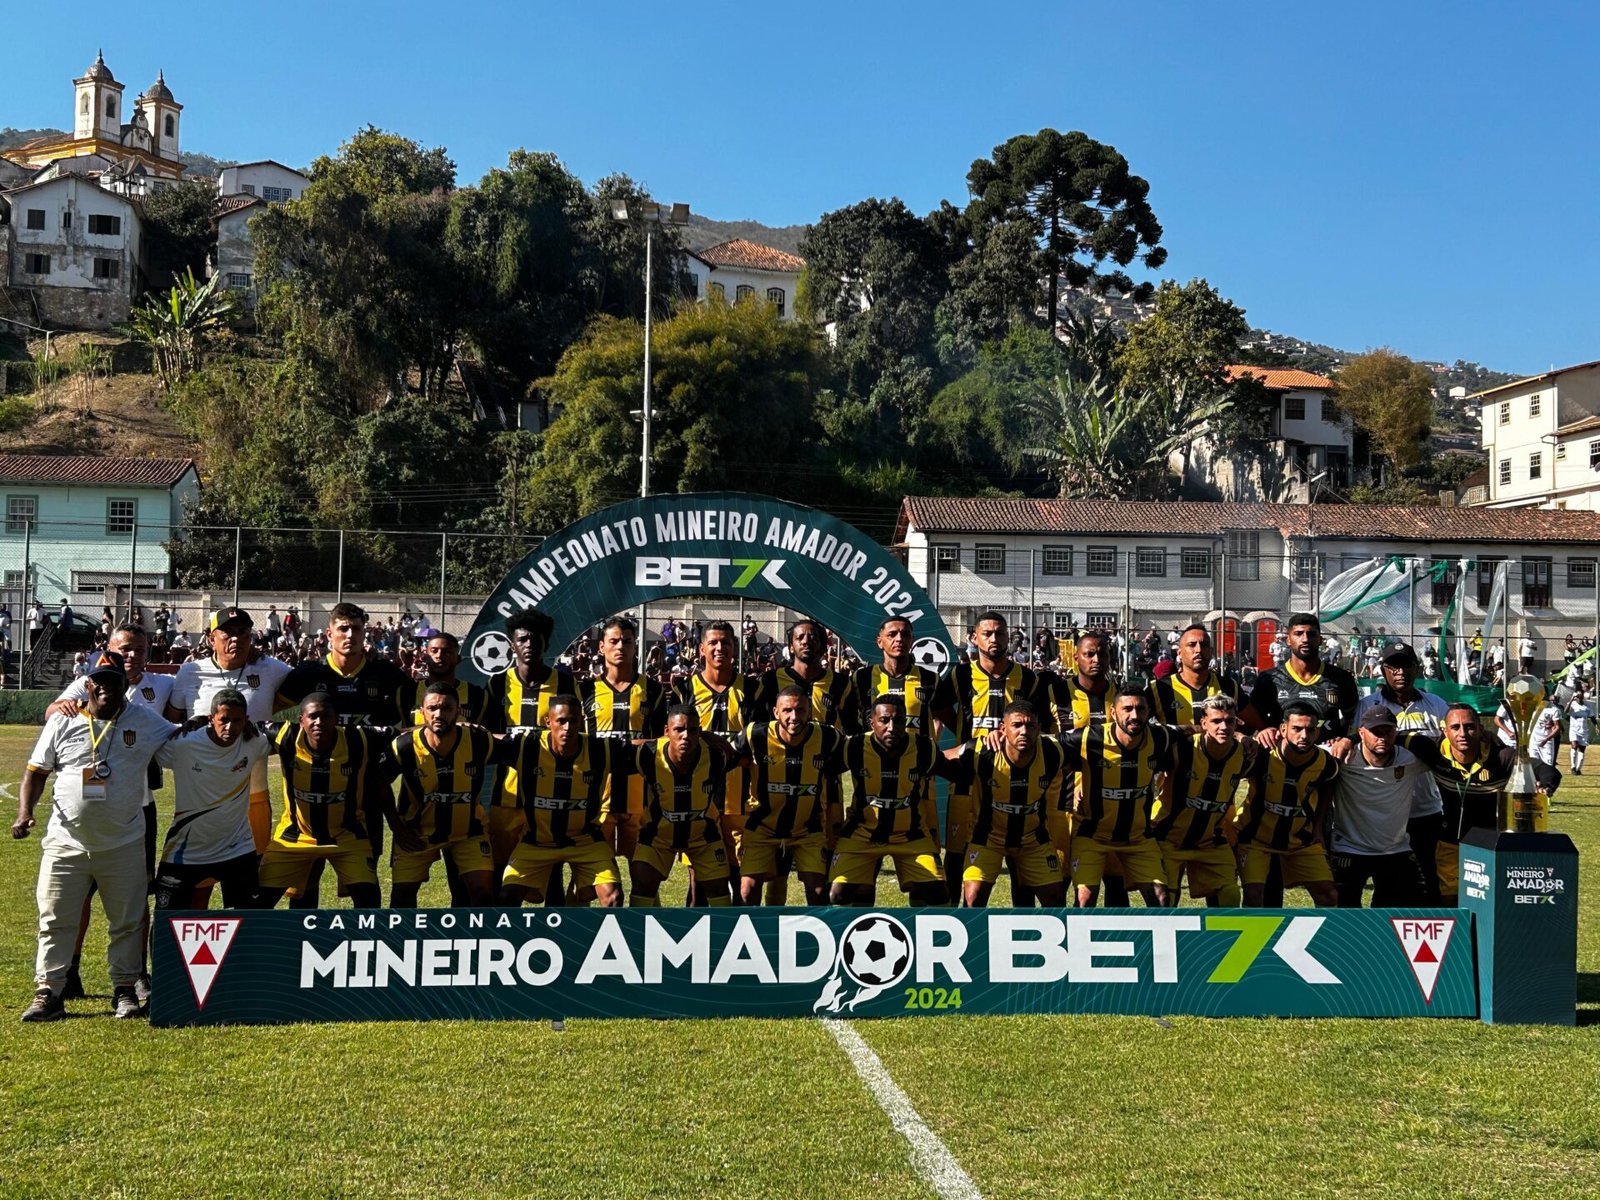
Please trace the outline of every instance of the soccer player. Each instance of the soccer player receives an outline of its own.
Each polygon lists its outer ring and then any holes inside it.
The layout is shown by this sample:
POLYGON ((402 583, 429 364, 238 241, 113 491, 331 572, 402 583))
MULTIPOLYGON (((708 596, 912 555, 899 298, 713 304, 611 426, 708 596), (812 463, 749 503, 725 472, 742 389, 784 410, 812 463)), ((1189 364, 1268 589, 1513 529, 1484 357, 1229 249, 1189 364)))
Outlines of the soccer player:
POLYGON ((923 732, 937 739, 939 726, 953 725, 955 721, 955 695, 952 681, 930 669, 916 665, 912 657, 915 636, 912 622, 903 617, 891 616, 880 622, 876 642, 882 656, 880 663, 862 667, 855 672, 852 690, 860 709, 860 720, 863 726, 870 726, 872 713, 878 699, 884 696, 897 696, 901 698, 906 718, 906 728, 914 734, 923 732))
POLYGON ((156 761, 173 772, 174 811, 155 876, 155 905, 157 909, 202 909, 208 907, 214 880, 222 885, 224 907, 241 908, 253 905, 258 884, 257 856, 251 823, 251 790, 256 766, 264 765, 270 748, 267 740, 255 731, 248 714, 248 700, 239 690, 224 687, 210 695, 208 725, 167 741, 157 752, 156 761))
POLYGON ((920 729, 908 731, 907 701, 900 694, 878 694, 868 714, 868 732, 851 736, 843 748, 843 763, 853 782, 853 791, 831 866, 831 903, 867 907, 875 903, 877 873, 885 855, 892 859, 901 891, 908 893, 912 906, 944 904, 947 894, 939 860, 936 813, 930 786, 939 757, 934 741, 920 729))
MULTIPOLYGON (((977 656, 965 666, 957 666, 951 674, 956 700, 955 736, 959 746, 1001 728, 1006 707, 1017 701, 1026 701, 1035 713, 1042 734, 1054 729, 1048 684, 1030 668, 1014 663, 1010 656, 1006 619, 993 610, 979 613, 969 638, 977 656)), ((959 786, 951 786, 946 817, 945 866, 950 904, 960 904, 965 893, 963 862, 974 816, 974 795, 959 786)))
POLYGON ((450 633, 434 630, 423 645, 421 656, 423 676, 407 685, 403 707, 407 710, 410 724, 417 727, 426 724, 422 710, 427 691, 435 684, 444 684, 454 689, 458 704, 460 722, 477 725, 485 724, 487 715, 487 690, 456 678, 456 670, 461 660, 459 640, 450 633))
POLYGON ((1284 665, 1261 673, 1251 694, 1245 722, 1262 728, 1256 739, 1265 747, 1275 746, 1283 726, 1283 716, 1291 702, 1310 704, 1319 722, 1314 741, 1324 743, 1337 758, 1349 749, 1351 728, 1359 700, 1357 682, 1348 671, 1320 659, 1322 641, 1319 617, 1303 612, 1290 615, 1285 638, 1291 655, 1284 665))
POLYGON ((10 832, 16 840, 29 836, 48 776, 55 774, 51 812, 44 836, 37 894, 39 913, 36 994, 21 1018, 25 1021, 51 1021, 65 1016, 63 993, 91 887, 98 889, 108 924, 108 956, 115 1016, 128 1019, 142 1015, 136 985, 141 973, 150 875, 144 851, 146 780, 151 758, 176 730, 148 705, 132 705, 127 698, 127 673, 117 652, 93 653, 83 683, 87 694, 73 716, 59 711, 49 716, 31 754, 18 791, 18 813, 10 832))
MULTIPOLYGON (((292 668, 277 658, 252 655, 253 618, 242 608, 230 606, 213 611, 207 619, 207 635, 212 657, 185 662, 177 672, 163 713, 170 722, 182 723, 195 716, 209 714, 214 696, 227 689, 245 697, 247 721, 260 726, 271 720, 276 707, 276 695, 292 668)), ((266 754, 252 761, 248 817, 257 853, 263 852, 271 835, 272 821, 266 754)))
MULTIPOLYGON (((635 739, 654 739, 662 735, 666 692, 657 681, 638 676, 637 627, 629 618, 614 615, 602 625, 599 647, 604 666, 602 676, 580 683, 588 729, 596 735, 629 744, 635 739)), ((602 802, 602 830, 606 841, 619 859, 632 860, 644 812, 645 780, 635 772, 629 771, 606 779, 602 802)))
POLYGON ((664 735, 638 749, 638 773, 645 799, 644 820, 634 846, 630 872, 632 888, 630 903, 633 907, 657 907, 660 888, 679 855, 687 859, 708 906, 729 906, 731 863, 723 843, 720 818, 728 788, 729 757, 724 749, 701 736, 699 712, 688 704, 675 703, 666 711, 664 735))
POLYGON ((584 906, 596 898, 603 908, 622 904, 621 872, 600 828, 601 802, 605 778, 623 769, 634 748, 620 741, 585 734, 583 704, 573 693, 551 695, 544 704, 543 730, 512 734, 515 767, 504 773, 513 780, 526 817, 524 834, 512 853, 500 884, 500 903, 511 908, 552 899, 561 866, 572 871, 571 899, 584 906))
POLYGON ((398 836, 391 852, 391 908, 415 908, 434 861, 441 858, 452 864, 461 895, 470 906, 483 907, 493 903, 492 856, 481 818, 481 792, 495 765, 512 757, 509 745, 497 742, 483 727, 462 724, 458 687, 441 680, 429 683, 421 704, 422 727, 403 730, 394 740, 391 748, 401 788, 397 819, 415 839, 412 849, 401 845, 398 836))
POLYGON ((375 814, 394 823, 396 843, 405 848, 420 849, 420 838, 395 820, 390 782, 394 763, 386 741, 377 731, 352 724, 341 726, 335 697, 324 691, 314 691, 301 698, 299 722, 282 726, 273 741, 280 768, 283 806, 274 833, 260 862, 258 906, 271 909, 290 888, 304 896, 313 863, 328 861, 355 908, 377 908, 381 903, 372 840, 363 824, 364 815, 375 814))
POLYGON ((1315 738, 1324 714, 1310 701, 1291 700, 1282 708, 1279 735, 1273 748, 1258 754, 1251 769, 1247 789, 1230 816, 1235 835, 1244 902, 1247 907, 1281 907, 1281 901, 1269 905, 1265 886, 1271 862, 1280 861, 1284 887, 1304 886, 1317 907, 1333 907, 1339 902, 1323 841, 1322 828, 1339 774, 1339 765, 1328 751, 1317 746, 1315 738))
POLYGON ((1176 735, 1165 726, 1151 724, 1143 690, 1126 684, 1116 694, 1109 724, 1071 731, 1061 738, 1068 769, 1076 773, 1077 809, 1071 844, 1071 873, 1079 907, 1094 907, 1109 856, 1115 854, 1127 885, 1138 891, 1147 907, 1165 906, 1167 879, 1160 849, 1150 832, 1158 775, 1174 768, 1173 747, 1176 735))
POLYGON ((1056 676, 1052 684, 1052 700, 1057 728, 1063 731, 1082 729, 1107 722, 1108 701, 1115 699, 1117 686, 1110 673, 1105 633, 1095 628, 1081 632, 1076 644, 1073 675, 1056 676))
MULTIPOLYGON (((1152 834, 1159 846, 1167 882, 1166 904, 1174 908, 1180 903, 1183 877, 1187 873, 1191 897, 1205 900, 1209 907, 1238 907, 1241 902, 1233 846, 1228 842, 1227 815, 1250 767, 1249 748, 1237 737, 1238 723, 1236 697, 1220 692, 1184 702, 1192 705, 1191 722, 1199 725, 1199 734, 1175 740, 1174 761, 1153 818, 1152 834)), ((1181 661, 1192 627, 1179 638, 1181 661)))
POLYGON ((1060 741, 1040 733, 1040 715, 1031 702, 1018 700, 1008 703, 1001 715, 997 748, 990 749, 988 734, 968 740, 946 752, 939 770, 973 797, 971 836, 964 855, 962 902, 964 907, 985 907, 1003 866, 1009 865, 1014 883, 1027 887, 1029 897, 1048 907, 1063 906, 1066 886, 1061 860, 1047 833, 1046 814, 1058 807, 1068 760, 1060 741))
POLYGON ((1182 630, 1177 644, 1176 669, 1172 674, 1151 683, 1147 691, 1152 720, 1192 733, 1197 731, 1201 721, 1199 709, 1202 702, 1209 697, 1221 695, 1233 700, 1236 723, 1238 708, 1243 702, 1240 685, 1236 679, 1213 669, 1211 665, 1214 653, 1212 638, 1204 625, 1195 622, 1182 630))
POLYGON ((1426 887, 1407 830, 1417 788, 1428 781, 1411 753, 1396 746, 1396 718, 1385 705, 1368 707, 1358 723, 1358 741, 1340 771, 1335 791, 1331 840, 1331 864, 1340 907, 1359 908, 1367 881, 1373 882, 1372 908, 1418 907, 1426 901, 1426 887))
MULTIPOLYGON (((780 854, 791 858, 809 906, 827 903, 825 823, 831 806, 836 803, 838 770, 844 737, 839 730, 812 718, 812 688, 790 683, 777 692, 772 720, 754 722, 730 741, 733 757, 750 762, 752 782, 740 853, 742 903, 752 906, 761 904, 762 886, 781 875, 780 854)), ((767 889, 767 904, 782 904, 786 897, 767 889)))
POLYGON ((1578 686, 1565 710, 1568 719, 1569 763, 1572 774, 1580 777, 1587 747, 1589 722, 1594 716, 1594 708, 1587 703, 1583 689, 1578 686))

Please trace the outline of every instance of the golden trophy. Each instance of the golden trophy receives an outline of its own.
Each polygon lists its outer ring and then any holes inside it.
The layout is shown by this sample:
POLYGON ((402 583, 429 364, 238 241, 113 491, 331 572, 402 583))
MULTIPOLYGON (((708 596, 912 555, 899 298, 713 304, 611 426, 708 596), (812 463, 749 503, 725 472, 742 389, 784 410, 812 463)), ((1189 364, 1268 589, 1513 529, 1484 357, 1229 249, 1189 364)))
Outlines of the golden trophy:
POLYGON ((1528 746, 1543 707, 1545 692, 1541 680, 1529 674, 1519 674, 1506 681, 1505 702, 1514 722, 1515 732, 1515 760, 1500 800, 1499 823, 1502 831, 1522 833, 1545 831, 1547 822, 1547 798, 1539 791, 1528 746))

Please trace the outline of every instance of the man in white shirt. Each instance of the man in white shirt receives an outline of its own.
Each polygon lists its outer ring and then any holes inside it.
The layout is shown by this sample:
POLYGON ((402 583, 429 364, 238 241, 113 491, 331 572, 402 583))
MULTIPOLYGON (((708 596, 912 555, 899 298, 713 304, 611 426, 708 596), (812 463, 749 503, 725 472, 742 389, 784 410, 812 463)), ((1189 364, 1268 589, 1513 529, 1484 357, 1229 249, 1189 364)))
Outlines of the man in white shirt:
POLYGON ((1331 862, 1340 907, 1359 908, 1367 881, 1373 881, 1372 908, 1421 907, 1425 894, 1423 876, 1407 832, 1415 788, 1427 772, 1408 751, 1396 747, 1396 720, 1386 706, 1369 706, 1359 721, 1359 739, 1337 778, 1331 844, 1331 862))
POLYGON ((50 715, 29 758, 19 789, 18 816, 11 829, 13 838, 27 838, 48 777, 55 773, 51 812, 45 834, 37 892, 39 925, 35 999, 23 1013, 23 1021, 50 1021, 65 1016, 62 997, 90 888, 98 889, 109 926, 108 956, 115 1016, 126 1019, 142 1015, 136 987, 142 969, 144 942, 142 930, 149 879, 144 857, 146 778, 151 759, 176 729, 147 707, 127 702, 128 677, 121 657, 113 652, 96 652, 85 684, 88 694, 80 711, 50 715))
POLYGON ((257 855, 251 829, 249 808, 252 768, 266 763, 269 741, 255 732, 247 715, 247 700, 239 690, 226 686, 211 694, 207 727, 170 739, 158 752, 155 760, 173 772, 175 798, 173 818, 163 848, 155 880, 156 909, 206 908, 214 879, 221 885, 225 908, 250 907, 257 889, 257 855))
POLYGON ((1584 690, 1580 687, 1575 690, 1572 700, 1567 705, 1569 752, 1569 765, 1573 775, 1581 775, 1587 746, 1589 723, 1595 714, 1592 706, 1587 703, 1584 690))
POLYGON ((1526 632, 1519 641, 1519 650, 1520 670, 1526 673, 1534 673, 1538 651, 1537 642, 1526 632))
POLYGON ((1553 702, 1548 702, 1535 719, 1528 745, 1528 752, 1533 762, 1534 774, 1539 785, 1552 800, 1562 779, 1556 761, 1560 737, 1561 708, 1553 702))

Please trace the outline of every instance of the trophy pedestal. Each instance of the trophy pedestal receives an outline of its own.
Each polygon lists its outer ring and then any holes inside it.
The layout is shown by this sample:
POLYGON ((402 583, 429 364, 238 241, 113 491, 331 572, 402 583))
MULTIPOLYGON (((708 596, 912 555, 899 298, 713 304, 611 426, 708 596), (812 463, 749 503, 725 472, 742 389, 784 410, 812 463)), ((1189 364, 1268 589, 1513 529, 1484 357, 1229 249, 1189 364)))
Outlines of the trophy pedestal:
POLYGON ((1473 914, 1480 1018, 1484 1023, 1575 1025, 1577 996, 1578 851, 1565 834, 1492 831, 1473 829, 1462 840, 1459 851, 1459 906, 1473 914))

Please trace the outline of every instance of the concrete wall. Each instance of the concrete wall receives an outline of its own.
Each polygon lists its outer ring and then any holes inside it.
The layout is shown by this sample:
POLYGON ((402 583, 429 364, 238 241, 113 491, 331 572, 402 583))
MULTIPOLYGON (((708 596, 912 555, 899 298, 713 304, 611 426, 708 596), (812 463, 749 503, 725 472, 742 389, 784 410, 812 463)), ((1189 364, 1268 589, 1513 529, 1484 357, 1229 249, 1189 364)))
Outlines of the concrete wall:
POLYGON ((754 287, 756 300, 766 301, 768 288, 781 288, 784 293, 783 316, 786 321, 795 317, 795 299, 799 275, 795 273, 757 271, 728 267, 709 268, 698 260, 690 260, 690 270, 698 275, 697 297, 703 302, 711 295, 712 283, 721 284, 725 291, 725 298, 730 303, 736 302, 738 286, 754 287))
POLYGON ((262 163, 225 168, 219 173, 218 186, 219 195, 251 194, 264 198, 263 189, 269 187, 289 190, 291 199, 300 199, 309 181, 303 174, 275 163, 262 163))
POLYGON ((255 250, 248 232, 248 223, 261 209, 259 204, 221 217, 217 222, 217 246, 213 263, 213 274, 223 276, 227 287, 226 277, 230 274, 243 274, 251 277, 252 285, 235 289, 248 304, 254 297, 255 250))
POLYGON ((142 275, 142 229, 135 209, 128 201, 84 179, 69 175, 11 194, 11 219, 8 229, 11 259, 8 277, 11 287, 33 289, 47 323, 76 328, 103 329, 125 320, 142 275), (90 217, 113 216, 121 222, 116 234, 90 233, 90 217), (37 275, 26 272, 28 254, 49 254, 51 261, 48 275, 37 275), (108 259, 117 263, 117 278, 95 278, 95 259, 108 259), (44 229, 28 229, 29 212, 44 211, 44 229), (63 226, 64 216, 71 214, 70 226, 63 226))

